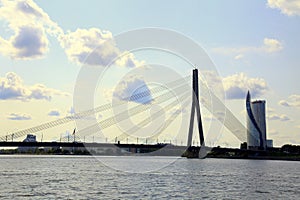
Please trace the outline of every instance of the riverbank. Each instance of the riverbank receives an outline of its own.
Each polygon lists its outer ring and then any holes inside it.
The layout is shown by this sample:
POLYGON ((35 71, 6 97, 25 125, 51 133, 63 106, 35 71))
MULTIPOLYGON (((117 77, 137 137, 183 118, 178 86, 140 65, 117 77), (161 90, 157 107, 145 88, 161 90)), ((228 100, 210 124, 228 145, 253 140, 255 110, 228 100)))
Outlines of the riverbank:
MULTIPOLYGON (((11 155, 17 154, 18 155, 85 155, 108 156, 178 156, 190 158, 212 158, 235 159, 245 159, 268 160, 283 160, 300 161, 300 146, 294 145, 285 145, 280 148, 269 148, 265 150, 254 150, 233 148, 211 147, 202 147, 192 146, 188 148, 185 146, 177 146, 170 144, 124 144, 116 143, 118 144, 96 143, 45 143, 25 143, 15 142, 15 145, 21 145, 17 148, 4 149, 0 150, 0 154, 11 155)), ((7 145, 10 143, 3 143, 7 145)))

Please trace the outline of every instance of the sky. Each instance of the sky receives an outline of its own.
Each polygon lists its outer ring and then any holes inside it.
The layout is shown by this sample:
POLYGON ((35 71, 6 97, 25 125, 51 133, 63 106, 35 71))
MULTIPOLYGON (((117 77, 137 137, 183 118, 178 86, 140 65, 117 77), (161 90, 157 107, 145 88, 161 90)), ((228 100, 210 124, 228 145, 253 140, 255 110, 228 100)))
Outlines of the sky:
MULTIPOLYGON (((253 99, 266 99, 267 137, 274 140, 274 146, 281 146, 285 144, 300 144, 300 91, 298 78, 300 73, 299 63, 300 31, 300 0, 288 0, 192 1, 187 2, 177 1, 140 1, 136 0, 120 1, 79 0, 75 2, 70 0, 34 1, 30 0, 14 1, 0 0, 0 19, 1 23, 0 34, 0 118, 1 124, 0 137, 8 134, 43 123, 73 115, 82 108, 75 108, 74 92, 78 86, 84 88, 78 81, 83 68, 87 65, 98 70, 103 70, 117 57, 100 81, 96 82, 95 105, 102 105, 111 102, 113 98, 122 99, 143 83, 147 85, 142 89, 149 93, 155 86, 148 83, 155 78, 168 80, 168 73, 162 70, 158 77, 140 73, 138 77, 136 74, 143 65, 145 70, 152 63, 168 65, 170 71, 174 70, 183 76, 189 75, 192 66, 181 58, 167 52, 148 49, 132 51, 125 48, 120 38, 129 31, 151 27, 171 31, 190 39, 203 48, 206 56, 210 58, 216 69, 213 74, 199 67, 201 76, 211 80, 207 81, 212 84, 214 80, 221 81, 225 94, 224 103, 242 124, 246 125, 245 98, 249 89, 253 99)), ((206 134, 207 144, 238 147, 241 141, 226 129, 214 130, 215 119, 205 120, 211 116, 204 107, 203 112, 204 130, 211 126, 212 137, 206 134)), ((61 126, 35 133, 40 140, 42 134, 45 139, 54 140, 73 132, 74 127, 80 128, 75 121, 61 126)), ((112 141, 116 136, 117 128, 105 133, 105 137, 112 141)), ((145 104, 152 99, 144 99, 140 101, 133 101, 129 106, 145 104)), ((134 118, 138 121, 149 114, 145 113, 134 118)), ((105 117, 105 113, 101 113, 96 116, 98 121, 105 117)), ((139 41, 135 40, 126 41, 128 46, 139 41)), ((177 41, 173 41, 179 49, 184 47, 177 41)), ((182 112, 188 113, 190 109, 188 105, 182 112)), ((168 132, 179 128, 174 124, 168 132)), ((169 140, 166 133, 160 140, 169 140)))

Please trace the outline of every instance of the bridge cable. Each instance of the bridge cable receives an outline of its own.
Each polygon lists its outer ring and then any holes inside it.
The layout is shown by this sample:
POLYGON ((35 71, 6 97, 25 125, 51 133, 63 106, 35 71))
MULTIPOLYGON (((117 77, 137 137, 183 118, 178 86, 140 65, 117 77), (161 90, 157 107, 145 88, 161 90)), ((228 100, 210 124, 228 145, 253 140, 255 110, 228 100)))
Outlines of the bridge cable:
MULTIPOLYGON (((107 103, 109 104, 102 105, 94 109, 92 109, 78 113, 73 116, 69 116, 49 122, 33 127, 25 129, 0 137, 0 141, 5 141, 8 137, 17 138, 21 137, 29 133, 34 133, 42 130, 51 128, 67 123, 76 119, 82 118, 103 111, 111 109, 111 103, 107 103)), ((152 94, 160 92, 164 90, 165 88, 160 87, 162 86, 158 86, 153 89, 150 94, 149 93, 148 91, 135 94, 130 97, 124 98, 124 102, 120 101, 118 106, 127 103, 125 100, 131 100, 131 101, 151 95, 152 94)), ((178 82, 184 82, 189 79, 190 76, 186 76, 186 77, 167 83, 163 86, 168 87, 170 87, 174 85, 178 84, 178 82)))
MULTIPOLYGON (((150 108, 152 106, 149 104, 141 104, 120 113, 107 119, 90 126, 83 129, 78 132, 80 135, 84 135, 88 134, 89 135, 97 131, 102 130, 128 118, 128 114, 129 112, 129 116, 133 116, 145 111, 146 110, 150 108), (116 118, 118 118, 118 122, 117 123, 116 118)), ((155 99, 156 104, 161 103, 168 101, 174 95, 170 92, 168 92, 163 94, 156 98, 155 99)), ((181 85, 183 86, 178 87, 172 91, 182 92, 184 94, 189 90, 186 90, 186 85, 181 85)))

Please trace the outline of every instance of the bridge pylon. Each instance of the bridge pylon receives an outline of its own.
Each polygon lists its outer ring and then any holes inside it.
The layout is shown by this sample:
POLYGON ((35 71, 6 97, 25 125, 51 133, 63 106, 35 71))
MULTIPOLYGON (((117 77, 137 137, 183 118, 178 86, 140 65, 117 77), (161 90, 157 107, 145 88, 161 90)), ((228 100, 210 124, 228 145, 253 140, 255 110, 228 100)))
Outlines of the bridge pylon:
POLYGON ((194 121, 195 115, 197 116, 197 120, 198 130, 200 142, 200 146, 204 145, 204 139, 202 122, 200 109, 199 100, 199 93, 198 74, 198 69, 193 69, 192 88, 193 88, 192 97, 192 101, 191 112, 189 128, 187 145, 189 148, 192 144, 193 131, 194 125, 194 121))

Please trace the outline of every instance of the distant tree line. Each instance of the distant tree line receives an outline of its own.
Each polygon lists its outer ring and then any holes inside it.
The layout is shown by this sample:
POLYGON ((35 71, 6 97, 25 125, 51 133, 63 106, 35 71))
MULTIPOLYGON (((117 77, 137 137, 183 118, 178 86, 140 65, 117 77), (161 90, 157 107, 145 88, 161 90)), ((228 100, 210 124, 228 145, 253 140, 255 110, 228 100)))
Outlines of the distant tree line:
POLYGON ((296 145, 286 144, 281 147, 281 151, 284 152, 294 154, 300 154, 300 145, 296 145))

